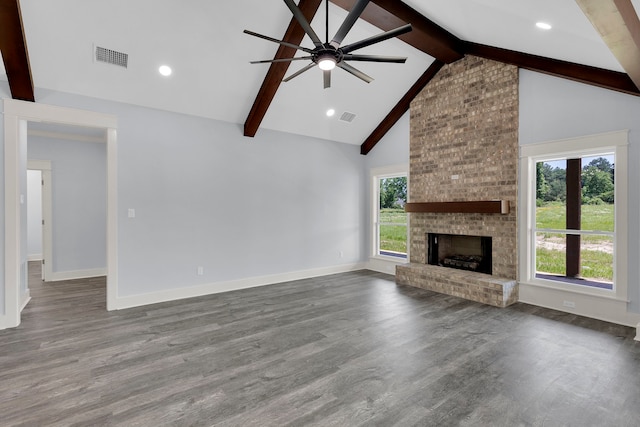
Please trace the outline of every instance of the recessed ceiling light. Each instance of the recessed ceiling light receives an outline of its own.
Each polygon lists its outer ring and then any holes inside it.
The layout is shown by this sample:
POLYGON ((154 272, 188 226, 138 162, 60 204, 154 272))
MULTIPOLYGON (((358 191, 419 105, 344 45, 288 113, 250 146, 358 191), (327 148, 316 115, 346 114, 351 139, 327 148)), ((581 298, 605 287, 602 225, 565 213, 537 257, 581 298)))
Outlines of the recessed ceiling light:
POLYGON ((330 117, 334 116, 335 114, 335 110, 333 109, 328 109, 326 113, 327 116, 330 117))
POLYGON ((169 66, 165 65, 163 65, 159 67, 159 73, 164 76, 168 76, 172 74, 172 70, 169 66))
POLYGON ((549 24, 544 22, 537 22, 536 25, 539 29, 548 30, 549 30, 553 27, 549 24))

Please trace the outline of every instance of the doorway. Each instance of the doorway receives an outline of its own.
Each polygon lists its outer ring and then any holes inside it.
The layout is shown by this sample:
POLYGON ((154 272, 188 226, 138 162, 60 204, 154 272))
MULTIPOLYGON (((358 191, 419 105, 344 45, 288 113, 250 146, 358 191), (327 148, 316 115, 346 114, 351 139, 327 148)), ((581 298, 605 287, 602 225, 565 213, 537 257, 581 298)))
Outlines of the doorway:
POLYGON ((21 303, 26 283, 27 244, 26 221, 27 149, 27 122, 41 122, 55 125, 76 126, 102 130, 105 135, 107 150, 107 250, 107 310, 116 309, 117 289, 117 141, 116 135, 117 121, 115 116, 86 111, 14 100, 4 99, 5 181, 5 254, 4 313, 0 318, 0 328, 19 326, 20 321, 21 303))
POLYGON ((44 266, 51 267, 51 231, 52 217, 51 162, 47 160, 28 160, 27 169, 27 262, 41 262, 41 280, 46 281, 51 280, 51 269, 45 271, 44 266))
MULTIPOLYGON (((28 159, 28 169, 38 166, 47 174, 51 175, 51 179, 47 179, 43 187, 48 196, 52 193, 55 197, 43 198, 45 242, 43 262, 44 281, 49 282, 86 278, 106 275, 106 143, 104 129, 99 129, 44 123, 29 122, 27 147, 28 159)), ((29 245, 33 244, 33 235, 39 234, 31 228, 38 225, 32 219, 27 230, 27 238, 29 245)), ((31 193, 27 190, 27 201, 32 201, 31 193)), ((34 254, 34 249, 29 248, 28 255, 34 254)), ((31 211, 29 204, 26 213, 31 211)), ((27 176, 34 172, 29 170, 27 176)))

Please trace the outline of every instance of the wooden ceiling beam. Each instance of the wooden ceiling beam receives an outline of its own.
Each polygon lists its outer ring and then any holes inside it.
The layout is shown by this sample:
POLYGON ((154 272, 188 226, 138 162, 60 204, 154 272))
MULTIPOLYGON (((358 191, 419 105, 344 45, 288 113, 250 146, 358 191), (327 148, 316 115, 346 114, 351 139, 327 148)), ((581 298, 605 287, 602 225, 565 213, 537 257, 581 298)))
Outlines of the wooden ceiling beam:
POLYGON ((19 4, 19 0, 0 0, 0 48, 11 92, 12 98, 27 101, 35 101, 34 90, 25 35, 23 26, 21 13, 19 4))
POLYGON ((443 61, 435 60, 427 70, 416 82, 394 107, 391 111, 369 136, 361 146, 361 155, 367 155, 382 138, 397 122, 409 109, 412 101, 435 76, 445 64, 443 61))
POLYGON ((640 91, 628 75, 624 73, 599 68, 520 52, 469 42, 465 42, 467 54, 485 58, 517 66, 521 68, 600 87, 636 96, 640 95, 640 91))
MULTIPOLYGON (((452 63, 464 57, 463 42, 458 38, 401 1, 393 0, 371 0, 362 14, 360 18, 385 31, 393 29, 409 23, 413 26, 413 31, 397 37, 419 50, 445 63, 452 63)), ((346 10, 350 10, 357 0, 329 0, 334 4, 346 10)))
MULTIPOLYGON (((254 137, 257 132, 262 121, 287 71, 290 64, 289 62, 271 64, 250 111, 244 125, 244 135, 248 137, 254 137)), ((282 40, 294 44, 299 45, 305 36, 305 32, 296 20, 292 18, 282 40)), ((309 22, 311 22, 323 0, 300 0, 298 6, 301 11, 309 22)), ((296 49, 280 45, 275 55, 274 59, 287 58, 293 58, 296 52, 296 49)))
POLYGON ((598 32, 618 61, 634 83, 636 88, 640 88, 640 20, 631 0, 576 0, 584 13, 598 32))
MULTIPOLYGON (((579 3, 613 3, 623 22, 628 36, 624 38, 628 46, 620 49, 627 66, 619 59, 628 74, 475 43, 462 41, 402 2, 394 0, 372 0, 360 17, 385 32, 410 22, 414 27, 413 31, 398 38, 435 58, 434 62, 393 108, 361 146, 361 154, 367 154, 403 115, 409 109, 411 101, 428 83, 444 65, 458 60, 469 54, 513 65, 526 69, 633 95, 640 95, 640 86, 636 79, 640 79, 640 60, 633 55, 640 57, 640 22, 629 0, 575 0, 579 3)), ((278 63, 271 65, 245 124, 245 136, 254 136, 262 121, 288 68, 289 63, 278 63)), ((283 40, 299 45, 305 33, 293 18, 283 40)), ((310 22, 321 4, 321 0, 300 0, 299 7, 310 22)), ((280 46, 275 58, 289 58, 295 56, 296 50, 280 46)), ((357 0, 329 0, 334 4, 347 10, 351 9, 357 0)))

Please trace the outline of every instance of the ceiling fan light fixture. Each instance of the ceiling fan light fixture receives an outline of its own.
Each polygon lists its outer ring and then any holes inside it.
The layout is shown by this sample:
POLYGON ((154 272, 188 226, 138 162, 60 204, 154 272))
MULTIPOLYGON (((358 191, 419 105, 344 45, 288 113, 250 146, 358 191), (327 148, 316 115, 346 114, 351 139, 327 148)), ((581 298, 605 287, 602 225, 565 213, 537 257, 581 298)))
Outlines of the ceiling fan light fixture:
POLYGON ((172 70, 169 66, 165 65, 161 65, 158 70, 160 74, 166 77, 171 75, 172 74, 172 70))
POLYGON ((333 37, 329 42, 329 0, 325 0, 326 12, 325 26, 326 30, 326 42, 323 43, 311 26, 304 14, 294 0, 284 0, 297 22, 311 40, 315 47, 311 49, 283 40, 277 39, 247 30, 244 33, 279 44, 285 47, 305 52, 309 55, 302 56, 292 56, 256 61, 249 61, 253 64, 290 62, 300 60, 312 60, 308 65, 282 80, 286 82, 317 66, 322 70, 324 87, 326 89, 331 87, 331 70, 338 67, 353 75, 366 83, 370 83, 374 79, 347 63, 347 61, 363 61, 385 63, 404 63, 407 58, 391 56, 353 54, 352 52, 401 35, 413 30, 409 23, 402 26, 361 40, 343 47, 342 43, 371 0, 357 0, 333 37))
POLYGON ((320 69, 327 71, 334 69, 336 66, 336 62, 334 58, 332 57, 326 57, 324 58, 323 58, 318 61, 318 65, 320 69))

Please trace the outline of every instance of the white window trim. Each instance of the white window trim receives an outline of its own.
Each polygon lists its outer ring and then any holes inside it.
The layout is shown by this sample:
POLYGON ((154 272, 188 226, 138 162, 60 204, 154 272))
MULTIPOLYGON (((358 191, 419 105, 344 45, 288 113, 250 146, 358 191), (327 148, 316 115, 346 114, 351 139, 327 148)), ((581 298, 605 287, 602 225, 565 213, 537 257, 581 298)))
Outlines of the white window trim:
POLYGON ((631 325, 632 321, 626 310, 628 281, 628 130, 619 131, 554 141, 529 144, 520 147, 520 203, 522 214, 519 219, 519 280, 521 301, 619 323, 631 325), (535 199, 536 163, 540 161, 549 161, 578 155, 582 157, 601 154, 605 152, 615 153, 615 194, 614 287, 613 291, 535 278, 533 230, 535 226, 535 199))
POLYGON ((396 264, 404 264, 408 262, 409 258, 409 225, 407 222, 407 255, 406 259, 392 256, 381 255, 378 253, 379 241, 378 229, 379 217, 378 219, 380 201, 379 184, 380 179, 398 177, 403 176, 407 176, 407 199, 409 199, 409 168, 407 164, 393 165, 371 169, 370 174, 371 217, 370 230, 370 259, 392 262, 396 264))

